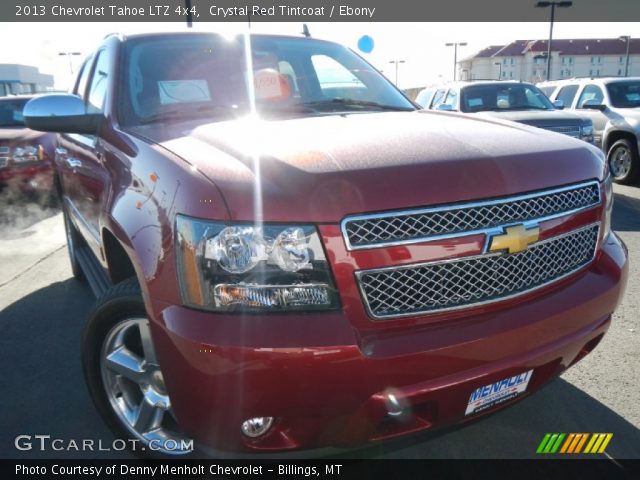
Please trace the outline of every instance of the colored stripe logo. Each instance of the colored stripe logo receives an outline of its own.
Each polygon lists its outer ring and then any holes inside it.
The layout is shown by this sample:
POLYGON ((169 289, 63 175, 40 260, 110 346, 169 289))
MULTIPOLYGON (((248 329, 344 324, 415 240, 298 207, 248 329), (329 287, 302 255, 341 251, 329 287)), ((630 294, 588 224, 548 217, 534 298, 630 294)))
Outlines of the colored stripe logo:
POLYGON ((612 433, 571 433, 567 434, 563 433, 546 433, 537 449, 536 453, 541 454, 577 454, 581 453, 586 454, 593 454, 604 453, 606 448, 611 440, 613 435, 612 433))

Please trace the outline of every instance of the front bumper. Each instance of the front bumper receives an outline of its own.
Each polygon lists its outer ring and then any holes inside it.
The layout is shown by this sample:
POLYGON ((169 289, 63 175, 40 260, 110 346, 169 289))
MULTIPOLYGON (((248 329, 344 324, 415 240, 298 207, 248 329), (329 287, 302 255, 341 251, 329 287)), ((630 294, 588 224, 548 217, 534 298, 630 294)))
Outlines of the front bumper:
POLYGON ((53 170, 50 164, 48 163, 40 163, 5 167, 0 169, 0 186, 12 189, 23 193, 36 192, 42 193, 51 192, 53 188, 53 170))
POLYGON ((627 252, 621 241, 613 233, 605 242, 594 263, 541 296, 453 321, 448 325, 432 325, 364 334, 354 329, 343 311, 298 315, 223 315, 196 311, 151 300, 153 334, 172 405, 181 428, 198 443, 220 450, 267 452, 335 446, 348 447, 463 422, 499 409, 533 392, 587 354, 598 343, 610 325, 611 315, 623 295, 627 273, 627 252), (474 389, 534 369, 527 393, 478 415, 464 416, 467 403, 474 389), (239 425, 247 418, 269 415, 278 418, 269 432, 255 441, 242 436, 239 425), (399 418, 388 415, 388 393, 392 393, 407 409, 399 418))

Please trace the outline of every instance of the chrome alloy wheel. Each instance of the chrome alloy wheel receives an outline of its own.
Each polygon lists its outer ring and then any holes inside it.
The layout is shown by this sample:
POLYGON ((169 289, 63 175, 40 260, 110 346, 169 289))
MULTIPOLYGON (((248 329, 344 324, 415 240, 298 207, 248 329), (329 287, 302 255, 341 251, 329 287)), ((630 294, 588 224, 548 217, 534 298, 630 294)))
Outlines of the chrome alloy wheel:
POLYGON ((629 173, 631 169, 632 163, 632 152, 627 148, 620 146, 613 153, 610 160, 610 167, 613 177, 617 179, 626 177, 629 173))
POLYGON ((147 448, 168 455, 182 455, 191 453, 192 441, 180 434, 174 417, 151 337, 148 318, 126 318, 113 327, 108 334, 102 348, 100 360, 100 369, 105 391, 111 406, 118 418, 131 434, 147 448))

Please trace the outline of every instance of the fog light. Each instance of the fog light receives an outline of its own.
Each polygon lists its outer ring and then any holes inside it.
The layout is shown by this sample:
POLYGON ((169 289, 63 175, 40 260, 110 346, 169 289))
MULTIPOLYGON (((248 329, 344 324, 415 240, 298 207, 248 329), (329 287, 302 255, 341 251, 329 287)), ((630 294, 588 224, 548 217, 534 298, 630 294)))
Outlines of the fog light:
POLYGON ((399 417, 403 416, 409 412, 409 405, 406 399, 402 397, 401 393, 393 389, 387 389, 384 393, 384 397, 385 405, 387 410, 387 414, 392 417, 399 417))
POLYGON ((279 308, 309 306, 330 306, 329 290, 327 285, 289 285, 273 286, 230 284, 221 284, 214 287, 214 295, 216 306, 221 307, 230 307, 238 305, 244 306, 270 308, 279 308))
POLYGON ((274 419, 273 417, 256 417, 247 420, 242 423, 241 428, 242 433, 248 437, 252 438, 256 438, 261 436, 265 434, 271 427, 273 423, 274 419))

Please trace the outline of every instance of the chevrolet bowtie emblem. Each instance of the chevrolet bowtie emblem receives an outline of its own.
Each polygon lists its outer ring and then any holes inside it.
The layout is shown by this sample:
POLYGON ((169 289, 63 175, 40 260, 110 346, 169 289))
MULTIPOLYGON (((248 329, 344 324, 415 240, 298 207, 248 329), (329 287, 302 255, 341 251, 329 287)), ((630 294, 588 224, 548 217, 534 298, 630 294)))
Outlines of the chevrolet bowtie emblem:
POLYGON ((488 250, 492 252, 504 250, 511 254, 521 252, 527 249, 529 245, 539 240, 539 228, 536 227, 528 229, 523 225, 517 225, 505 228, 503 233, 494 234, 490 238, 488 250))

